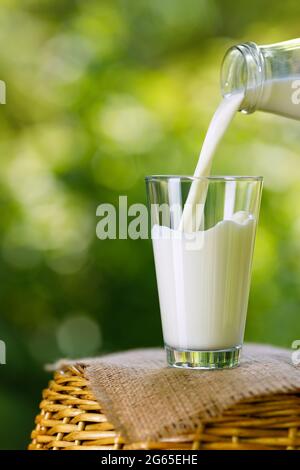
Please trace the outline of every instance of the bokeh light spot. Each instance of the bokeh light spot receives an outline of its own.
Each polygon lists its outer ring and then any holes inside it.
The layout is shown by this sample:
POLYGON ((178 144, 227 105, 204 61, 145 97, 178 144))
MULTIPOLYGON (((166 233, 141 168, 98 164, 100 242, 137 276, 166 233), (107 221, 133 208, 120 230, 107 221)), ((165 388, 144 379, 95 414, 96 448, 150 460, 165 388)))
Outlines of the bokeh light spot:
POLYGON ((100 130, 109 138, 115 141, 120 147, 124 147, 125 153, 140 153, 148 150, 161 138, 161 131, 159 122, 156 115, 129 96, 121 96, 110 97, 107 104, 101 109, 100 120, 100 130))
POLYGON ((99 350, 102 340, 99 325, 91 318, 83 314, 75 314, 63 321, 57 331, 57 339, 58 345, 63 354, 67 355, 69 357, 78 357, 92 354, 99 350))

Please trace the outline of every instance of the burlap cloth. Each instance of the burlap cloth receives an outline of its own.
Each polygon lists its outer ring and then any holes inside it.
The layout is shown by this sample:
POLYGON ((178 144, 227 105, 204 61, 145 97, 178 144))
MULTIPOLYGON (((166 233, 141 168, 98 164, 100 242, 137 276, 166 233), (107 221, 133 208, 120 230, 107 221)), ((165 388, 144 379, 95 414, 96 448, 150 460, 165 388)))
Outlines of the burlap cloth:
MULTIPOLYGON (((234 369, 208 371, 176 369, 167 367, 165 353, 162 349, 142 349, 71 362, 85 366, 85 375, 96 398, 99 402, 109 420, 128 442, 135 442, 171 436, 183 432, 193 432, 202 422, 218 416, 227 408, 243 399, 263 395, 300 391, 300 368, 292 364, 291 351, 269 346, 248 344, 244 347, 240 366, 234 369)), ((70 364, 70 361, 61 361, 54 366, 59 369, 65 364, 70 364)))

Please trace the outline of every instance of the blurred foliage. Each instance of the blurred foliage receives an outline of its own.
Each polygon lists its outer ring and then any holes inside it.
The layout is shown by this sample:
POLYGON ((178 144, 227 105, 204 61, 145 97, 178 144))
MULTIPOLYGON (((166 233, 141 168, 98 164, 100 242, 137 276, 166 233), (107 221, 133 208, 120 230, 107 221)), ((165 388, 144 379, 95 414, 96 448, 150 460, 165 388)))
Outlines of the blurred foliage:
MULTIPOLYGON (((214 0, 2 0, 0 7, 0 78, 7 83, 7 104, 0 108, 0 201, 1 207, 0 230, 0 297, 1 301, 0 338, 7 343, 7 366, 1 366, 0 412, 1 420, 0 440, 2 448, 20 448, 27 445, 42 388, 48 380, 42 365, 65 355, 87 354, 143 346, 161 345, 162 340, 152 252, 150 241, 99 241, 95 234, 97 205, 103 202, 117 203, 119 194, 128 194, 129 203, 145 201, 144 175, 148 174, 173 173, 191 173, 210 118, 220 98, 219 85, 220 63, 227 47, 242 40, 270 43, 299 36, 300 3, 293 0, 283 2, 214 0)), ((264 174, 265 185, 255 257, 246 339, 288 346, 299 336, 300 216, 299 202, 300 193, 300 123, 258 112, 250 116, 238 115, 222 143, 215 161, 214 174, 264 174)))

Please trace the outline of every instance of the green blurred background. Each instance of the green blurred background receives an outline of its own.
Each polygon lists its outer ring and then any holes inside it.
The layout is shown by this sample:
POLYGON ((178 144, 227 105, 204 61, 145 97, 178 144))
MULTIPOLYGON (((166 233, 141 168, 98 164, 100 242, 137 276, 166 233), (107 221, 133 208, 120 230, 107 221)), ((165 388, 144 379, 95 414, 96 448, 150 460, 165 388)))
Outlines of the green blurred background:
MULTIPOLYGON (((129 348, 162 344, 158 302, 151 244, 144 240, 99 241, 96 237, 96 207, 102 202, 117 203, 119 194, 128 195, 129 203, 145 202, 144 175, 165 173, 192 173, 209 120, 220 99, 219 82, 220 63, 227 48, 240 41, 252 40, 258 43, 271 43, 299 36, 300 3, 296 1, 170 0, 2 0, 0 4, 0 78, 7 83, 7 105, 0 105, 0 182, 1 188, 0 245, 0 338, 7 344, 7 365, 0 366, 0 448, 24 448, 28 442, 41 391, 49 378, 42 366, 61 357, 73 357, 129 348)), ((220 174, 262 174, 266 178, 256 247, 246 339, 286 346, 299 337, 300 219, 300 122, 257 112, 250 116, 238 114, 218 151, 213 172, 220 174)))

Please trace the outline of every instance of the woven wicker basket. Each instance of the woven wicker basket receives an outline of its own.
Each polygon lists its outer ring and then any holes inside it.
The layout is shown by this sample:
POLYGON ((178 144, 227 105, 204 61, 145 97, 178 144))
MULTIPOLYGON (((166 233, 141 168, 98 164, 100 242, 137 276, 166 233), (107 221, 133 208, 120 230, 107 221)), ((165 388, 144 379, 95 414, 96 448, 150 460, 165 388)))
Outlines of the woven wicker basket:
POLYGON ((63 371, 55 373, 54 379, 50 381, 49 386, 43 393, 43 399, 40 405, 41 411, 36 420, 36 427, 32 433, 32 441, 28 448, 32 450, 44 449, 57 450, 81 450, 85 449, 94 450, 161 449, 165 450, 202 449, 220 450, 231 449, 241 450, 246 449, 300 449, 300 394, 288 394, 276 395, 266 398, 257 398, 244 401, 227 410, 222 416, 212 422, 205 422, 196 433, 177 436, 155 442, 137 442, 133 444, 126 444, 122 438, 108 421, 99 404, 95 399, 84 376, 84 370, 80 368, 69 367, 63 371))

